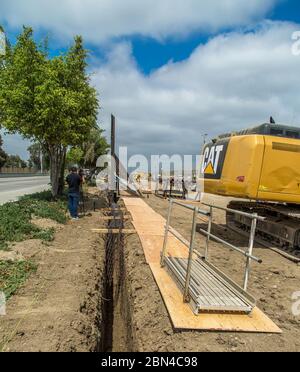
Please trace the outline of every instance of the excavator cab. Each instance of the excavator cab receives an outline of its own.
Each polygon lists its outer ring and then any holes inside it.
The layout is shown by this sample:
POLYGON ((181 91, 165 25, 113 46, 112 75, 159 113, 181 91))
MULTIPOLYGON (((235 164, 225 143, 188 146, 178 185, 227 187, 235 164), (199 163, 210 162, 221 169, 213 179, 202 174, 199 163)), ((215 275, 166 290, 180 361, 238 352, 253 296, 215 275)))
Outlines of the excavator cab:
MULTIPOLYGON (((289 255, 300 258, 300 128, 273 124, 264 124, 247 130, 222 135, 205 146, 203 153, 203 159, 201 167, 201 177, 204 182, 204 189, 205 193, 223 196, 232 198, 228 208, 249 213, 257 213, 266 220, 258 223, 257 232, 263 240, 276 245, 287 251, 289 255)), ((243 232, 248 232, 252 222, 242 218, 232 212, 227 215, 227 224, 230 228, 243 232)))
POLYGON ((205 192, 225 196, 246 199, 300 204, 300 128, 297 128, 271 124, 264 124, 257 127, 234 133, 222 135, 204 148, 201 173, 204 180, 205 192))

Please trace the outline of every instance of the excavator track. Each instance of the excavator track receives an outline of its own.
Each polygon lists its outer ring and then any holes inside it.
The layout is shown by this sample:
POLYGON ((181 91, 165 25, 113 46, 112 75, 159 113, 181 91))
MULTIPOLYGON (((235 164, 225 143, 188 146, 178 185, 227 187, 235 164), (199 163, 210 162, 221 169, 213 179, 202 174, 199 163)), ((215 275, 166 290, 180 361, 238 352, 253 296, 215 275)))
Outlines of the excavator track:
MULTIPOLYGON (((246 212, 249 213, 256 213, 260 216, 265 217, 265 221, 257 221, 257 227, 256 240, 257 242, 274 251, 295 262, 300 262, 300 207, 291 205, 259 202, 254 202, 232 201, 228 207, 233 210, 246 212)), ((251 228, 251 222, 250 218, 227 212, 227 226, 231 229, 243 235, 248 234, 251 228)))

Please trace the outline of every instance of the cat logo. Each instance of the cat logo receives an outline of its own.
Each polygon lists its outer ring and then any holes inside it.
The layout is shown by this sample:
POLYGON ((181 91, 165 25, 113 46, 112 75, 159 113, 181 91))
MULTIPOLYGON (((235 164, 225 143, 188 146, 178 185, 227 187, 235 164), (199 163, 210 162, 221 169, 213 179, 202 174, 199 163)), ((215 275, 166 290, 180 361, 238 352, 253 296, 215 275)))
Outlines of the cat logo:
POLYGON ((201 172, 204 176, 204 178, 211 179, 220 179, 221 177, 223 166, 228 145, 228 141, 220 141, 219 143, 207 145, 204 150, 203 157, 203 161, 202 165, 201 172))

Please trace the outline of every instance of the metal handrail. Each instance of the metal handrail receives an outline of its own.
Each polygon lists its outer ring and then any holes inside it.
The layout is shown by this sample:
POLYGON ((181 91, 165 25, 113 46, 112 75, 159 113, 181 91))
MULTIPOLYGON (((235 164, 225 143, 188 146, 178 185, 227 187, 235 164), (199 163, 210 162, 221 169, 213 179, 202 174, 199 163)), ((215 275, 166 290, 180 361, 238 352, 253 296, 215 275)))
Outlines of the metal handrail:
MULTIPOLYGON (((218 206, 211 204, 206 203, 198 202, 199 205, 202 205, 207 207, 216 209, 236 214, 242 216, 250 218, 251 220, 255 219, 258 221, 265 221, 266 219, 265 217, 257 216, 259 215, 251 214, 246 212, 234 210, 229 208, 218 206)), ((185 201, 179 201, 171 200, 174 204, 178 205, 190 210, 194 210, 195 206, 185 204, 185 201)), ((210 212, 203 210, 199 209, 199 214, 209 216, 210 212)))
MULTIPOLYGON (((254 246, 255 234, 257 225, 257 221, 262 221, 266 219, 255 214, 250 214, 245 212, 237 211, 231 209, 203 203, 206 206, 210 208, 210 212, 202 210, 195 206, 188 205, 182 202, 170 199, 167 221, 165 228, 165 233, 163 249, 161 255, 161 266, 164 268, 168 237, 169 232, 185 245, 189 250, 189 255, 187 272, 184 295, 184 301, 189 303, 190 299, 189 291, 191 278, 192 262, 194 253, 194 243, 196 231, 196 221, 199 214, 209 217, 208 226, 208 230, 206 231, 202 229, 198 230, 206 236, 205 255, 204 260, 208 262, 209 258, 209 245, 211 238, 246 257, 246 263, 244 281, 244 290, 247 291, 250 272, 251 261, 253 260, 261 264, 263 261, 252 254, 254 246), (248 251, 245 251, 222 239, 211 233, 213 221, 213 208, 244 216, 249 218, 252 220, 248 251), (193 211, 193 220, 191 238, 190 243, 185 239, 170 226, 171 217, 173 206, 174 204, 193 211)), ((201 256, 197 251, 197 255, 201 256)))
POLYGON ((242 216, 250 218, 252 220, 256 219, 258 221, 264 221, 267 219, 264 217, 259 216, 256 214, 252 214, 245 212, 235 210, 228 208, 205 203, 201 203, 204 205, 208 207, 211 207, 216 209, 221 210, 232 213, 242 216))
POLYGON ((260 264, 263 262, 262 260, 246 252, 230 243, 218 237, 213 234, 210 234, 206 231, 202 229, 199 229, 199 231, 208 237, 212 238, 218 242, 223 244, 229 248, 243 255, 244 256, 252 259, 260 264))
MULTIPOLYGON (((177 200, 172 200, 172 203, 180 206, 184 208, 188 209, 192 211, 196 208, 194 205, 194 207, 190 205, 184 204, 184 200, 183 202, 175 201, 177 200)), ((210 212, 203 210, 202 210, 198 208, 198 214, 199 214, 209 217, 210 213, 210 212)))
MULTIPOLYGON (((223 244, 227 246, 229 248, 241 254, 246 257, 250 258, 257 262, 261 264, 262 260, 256 257, 257 256, 250 255, 246 252, 239 248, 238 248, 230 243, 229 243, 213 234, 210 233, 202 229, 199 229, 199 231, 209 238, 212 238, 218 242, 223 244)), ((169 225, 169 232, 188 248, 190 247, 190 243, 185 239, 182 237, 180 233, 179 233, 171 227, 169 225)), ((199 254, 201 258, 202 256, 201 255, 199 254)))

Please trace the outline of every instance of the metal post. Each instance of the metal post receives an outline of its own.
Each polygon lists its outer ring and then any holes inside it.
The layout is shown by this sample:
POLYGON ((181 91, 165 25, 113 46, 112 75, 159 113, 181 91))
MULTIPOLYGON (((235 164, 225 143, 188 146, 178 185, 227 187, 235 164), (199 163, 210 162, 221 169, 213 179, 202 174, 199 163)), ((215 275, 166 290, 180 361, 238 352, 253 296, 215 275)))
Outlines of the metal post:
POLYGON ((115 173, 111 175, 114 185, 115 189, 113 195, 114 193, 114 199, 115 203, 117 201, 117 197, 119 194, 119 180, 117 176, 115 175, 119 176, 119 165, 118 160, 116 154, 116 125, 115 116, 111 114, 111 155, 114 162, 115 167, 112 167, 112 172, 116 172, 116 175, 115 173))
POLYGON ((205 258, 205 261, 208 261, 209 257, 209 250, 210 236, 212 227, 213 215, 213 209, 214 208, 210 207, 210 213, 209 217, 208 232, 207 230, 208 234, 206 240, 205 258))
POLYGON ((115 157, 115 119, 114 115, 111 115, 111 153, 112 157, 115 157))
MULTIPOLYGON (((246 265, 244 283, 244 290, 247 291, 249 278, 250 274, 251 267, 251 257, 248 257, 251 256, 252 256, 254 246, 255 236, 257 224, 257 220, 256 218, 252 220, 250 238, 248 252, 249 256, 247 257, 246 261, 246 265)), ((258 217, 258 214, 254 214, 255 217, 258 217)))
POLYGON ((42 146, 40 143, 40 169, 42 175, 43 173, 43 157, 42 146))
POLYGON ((165 265, 165 258, 167 246, 169 230, 170 226, 171 215, 173 206, 173 203, 172 198, 169 203, 168 215, 165 228, 165 232, 163 248, 161 255, 161 267, 164 267, 165 265))
POLYGON ((197 218, 199 212, 198 208, 194 208, 193 218, 192 229, 190 247, 189 254, 187 271, 185 287, 184 296, 184 302, 189 303, 190 301, 190 295, 189 291, 191 278, 192 263, 193 259, 194 245, 195 236, 196 232, 197 218))

